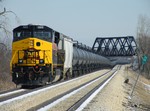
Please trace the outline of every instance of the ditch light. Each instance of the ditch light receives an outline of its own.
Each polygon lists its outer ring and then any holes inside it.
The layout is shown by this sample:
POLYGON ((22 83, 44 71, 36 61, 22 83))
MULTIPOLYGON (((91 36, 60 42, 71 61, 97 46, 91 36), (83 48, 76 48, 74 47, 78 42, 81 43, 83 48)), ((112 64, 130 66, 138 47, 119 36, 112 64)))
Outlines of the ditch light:
POLYGON ((23 64, 23 59, 19 59, 18 62, 19 64, 23 64))
POLYGON ((39 62, 40 64, 44 64, 44 60, 42 59, 40 59, 39 62))

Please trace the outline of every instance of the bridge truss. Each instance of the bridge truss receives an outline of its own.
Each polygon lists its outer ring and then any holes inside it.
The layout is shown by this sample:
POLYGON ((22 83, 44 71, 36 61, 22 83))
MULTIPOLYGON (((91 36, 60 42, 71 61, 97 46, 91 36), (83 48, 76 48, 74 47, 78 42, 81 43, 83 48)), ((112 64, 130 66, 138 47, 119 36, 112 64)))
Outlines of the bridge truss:
POLYGON ((101 54, 99 55, 108 56, 132 56, 136 53, 137 45, 133 36, 128 36, 124 37, 107 37, 103 38, 97 37, 94 43, 92 48, 95 52, 101 54))

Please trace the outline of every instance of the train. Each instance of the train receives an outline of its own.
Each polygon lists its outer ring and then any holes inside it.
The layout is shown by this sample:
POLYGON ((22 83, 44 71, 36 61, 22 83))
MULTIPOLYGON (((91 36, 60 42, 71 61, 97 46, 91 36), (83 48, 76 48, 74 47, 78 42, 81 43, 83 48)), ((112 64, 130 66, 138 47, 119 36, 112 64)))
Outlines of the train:
POLYGON ((79 76, 99 69, 102 68, 108 68, 113 67, 113 66, 112 62, 108 59, 94 52, 90 47, 76 41, 60 32, 56 31, 49 27, 44 25, 34 25, 30 24, 28 25, 21 25, 13 29, 12 55, 11 61, 10 64, 12 77, 12 81, 17 85, 43 85, 48 84, 55 81, 59 81, 63 79, 67 79, 79 76))

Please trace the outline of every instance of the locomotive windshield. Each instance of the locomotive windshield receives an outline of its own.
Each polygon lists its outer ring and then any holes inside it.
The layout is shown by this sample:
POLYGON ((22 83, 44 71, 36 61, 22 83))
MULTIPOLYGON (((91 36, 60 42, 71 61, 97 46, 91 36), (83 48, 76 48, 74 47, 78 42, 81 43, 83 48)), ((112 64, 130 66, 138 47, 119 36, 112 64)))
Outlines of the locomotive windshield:
POLYGON ((37 38, 42 39, 48 41, 50 41, 51 43, 52 39, 52 29, 49 28, 45 26, 33 25, 29 25, 27 26, 20 26, 14 29, 13 32, 13 37, 14 35, 13 41, 21 40, 27 38, 37 38))

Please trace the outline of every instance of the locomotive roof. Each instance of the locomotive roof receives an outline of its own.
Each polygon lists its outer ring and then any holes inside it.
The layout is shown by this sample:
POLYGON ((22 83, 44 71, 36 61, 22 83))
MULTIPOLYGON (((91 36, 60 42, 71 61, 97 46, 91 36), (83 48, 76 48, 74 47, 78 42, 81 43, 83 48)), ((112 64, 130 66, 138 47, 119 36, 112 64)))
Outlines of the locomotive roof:
POLYGON ((42 30, 49 31, 54 30, 46 26, 42 25, 32 25, 28 24, 30 25, 21 25, 15 28, 13 31, 17 31, 28 30, 28 31, 31 30, 42 30))

